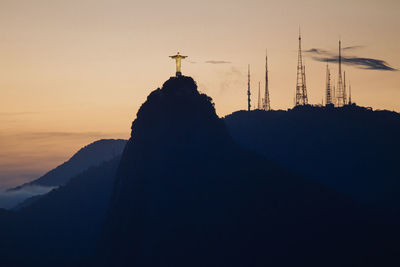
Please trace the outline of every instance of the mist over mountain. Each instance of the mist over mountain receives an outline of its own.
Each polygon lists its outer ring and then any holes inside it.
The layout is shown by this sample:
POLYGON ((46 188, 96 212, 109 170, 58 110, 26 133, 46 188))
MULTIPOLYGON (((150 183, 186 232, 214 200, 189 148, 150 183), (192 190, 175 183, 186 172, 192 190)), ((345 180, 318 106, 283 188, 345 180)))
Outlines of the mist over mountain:
POLYGON ((400 214, 400 180, 398 164, 400 157, 400 114, 387 111, 373 111, 369 109, 352 105, 341 108, 309 107, 299 107, 286 111, 253 111, 249 112, 239 111, 227 116, 224 120, 234 140, 244 147, 257 152, 281 164, 289 169, 326 185, 350 196, 354 199, 373 207, 400 214))
POLYGON ((29 199, 33 199, 41 196, 47 193, 56 187, 45 186, 33 185, 27 185, 15 190, 0 189, 0 208, 8 209, 12 209, 21 204, 29 199))
POLYGON ((15 212, 0 210, 0 247, 2 256, 0 260, 0 266, 76 266, 81 260, 86 258, 92 253, 103 226, 104 220, 110 201, 114 180, 120 157, 118 156, 97 166, 91 167, 68 181, 66 185, 59 187, 44 195, 15 212))
POLYGON ((59 186, 64 185, 73 177, 84 171, 90 167, 96 166, 121 154, 126 144, 126 140, 118 139, 103 139, 94 142, 82 148, 67 161, 54 169, 48 172, 41 177, 30 182, 4 191, 0 191, 0 208, 18 208, 26 205, 37 199, 39 196, 44 194, 59 186))
POLYGON ((118 139, 103 139, 94 142, 82 148, 67 161, 61 165, 50 171, 41 177, 30 182, 12 189, 10 190, 15 190, 28 185, 50 186, 51 187, 63 185, 71 178, 81 172, 92 166, 95 166, 102 162, 107 161, 121 154, 126 144, 126 140, 118 139))
POLYGON ((110 266, 287 266, 295 265, 320 266, 365 266, 369 263, 391 258, 394 249, 390 235, 375 226, 376 222, 366 210, 343 195, 317 183, 293 174, 269 160, 236 144, 230 136, 223 120, 218 118, 210 98, 198 92, 196 84, 191 77, 170 77, 161 88, 152 92, 139 110, 132 126, 132 133, 124 152, 117 172, 115 188, 103 235, 93 261, 95 265, 110 266))

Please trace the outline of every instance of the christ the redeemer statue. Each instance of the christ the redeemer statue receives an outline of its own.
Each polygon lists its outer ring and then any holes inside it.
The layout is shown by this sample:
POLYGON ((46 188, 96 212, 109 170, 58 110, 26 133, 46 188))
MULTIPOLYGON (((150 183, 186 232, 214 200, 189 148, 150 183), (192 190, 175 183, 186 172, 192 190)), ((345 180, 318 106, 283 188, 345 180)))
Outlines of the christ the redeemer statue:
POLYGON ((186 58, 188 56, 183 56, 178 52, 176 55, 172 56, 169 57, 176 60, 176 75, 177 77, 182 75, 181 70, 181 60, 186 58))

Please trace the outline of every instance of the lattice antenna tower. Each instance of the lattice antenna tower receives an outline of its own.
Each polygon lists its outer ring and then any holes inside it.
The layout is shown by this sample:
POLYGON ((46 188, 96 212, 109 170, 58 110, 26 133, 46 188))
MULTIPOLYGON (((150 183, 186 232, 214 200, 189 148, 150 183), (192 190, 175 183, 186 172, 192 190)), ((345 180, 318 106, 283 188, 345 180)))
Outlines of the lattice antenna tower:
POLYGON ((269 87, 268 67, 268 60, 267 51, 266 54, 266 69, 265 78, 266 76, 265 85, 265 94, 263 104, 263 109, 267 111, 271 110, 270 104, 269 87))
POLYGON ((349 95, 348 104, 351 105, 352 105, 351 92, 351 85, 349 81, 349 95))
POLYGON ((331 80, 330 71, 328 63, 327 62, 326 77, 326 99, 325 101, 326 105, 329 105, 333 103, 332 100, 331 80))
POLYGON ((304 105, 308 104, 307 91, 306 92, 305 79, 305 68, 303 64, 302 54, 301 41, 301 34, 299 30, 299 42, 298 55, 297 74, 296 91, 295 104, 296 106, 300 105, 304 105))
POLYGON ((258 102, 257 109, 261 110, 262 108, 262 101, 261 96, 260 81, 258 84, 258 102))
POLYGON ((306 84, 306 80, 305 65, 303 65, 303 75, 302 73, 303 77, 303 99, 304 105, 307 105, 308 103, 307 88, 306 84))
POLYGON ((251 98, 250 83, 250 65, 248 65, 248 88, 247 92, 248 98, 248 111, 252 110, 251 109, 251 98))
POLYGON ((346 73, 344 70, 344 76, 343 91, 343 100, 344 98, 343 102, 345 106, 347 103, 347 99, 346 84, 346 73))
POLYGON ((336 90, 336 105, 339 107, 341 107, 345 105, 345 97, 344 86, 342 78, 342 73, 341 64, 342 60, 341 55, 341 40, 339 40, 339 54, 338 61, 339 69, 338 78, 338 82, 336 90))

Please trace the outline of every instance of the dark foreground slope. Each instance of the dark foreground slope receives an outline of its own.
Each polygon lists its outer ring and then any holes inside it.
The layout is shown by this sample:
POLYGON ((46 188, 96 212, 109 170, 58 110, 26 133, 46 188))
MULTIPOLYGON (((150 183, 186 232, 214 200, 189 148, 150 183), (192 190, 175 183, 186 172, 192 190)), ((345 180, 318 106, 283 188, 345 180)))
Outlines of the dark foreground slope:
POLYGON ((236 142, 249 149, 258 152, 290 169, 336 189, 351 196, 355 199, 376 207, 400 214, 400 174, 399 170, 400 154, 400 115, 394 112, 382 111, 374 111, 353 105, 340 108, 308 107, 302 107, 287 111, 256 111, 248 112, 242 111, 236 112, 226 117, 225 121, 230 133, 236 142))
POLYGON ((104 219, 109 205, 116 172, 120 158, 119 156, 109 161, 105 162, 96 167, 92 167, 71 179, 66 185, 55 189, 29 205, 14 212, 0 210, 0 266, 75 266, 92 253, 104 223, 104 219))
POLYGON ((189 77, 173 77, 164 84, 163 88, 153 91, 140 109, 132 126, 132 135, 123 153, 117 175, 115 188, 104 234, 91 264, 98 266, 309 266, 373 266, 386 265, 393 260, 394 248, 385 229, 378 229, 370 225, 374 223, 356 204, 317 183, 295 176, 268 160, 235 144, 230 137, 223 121, 217 117, 210 98, 198 92, 195 82, 189 77))

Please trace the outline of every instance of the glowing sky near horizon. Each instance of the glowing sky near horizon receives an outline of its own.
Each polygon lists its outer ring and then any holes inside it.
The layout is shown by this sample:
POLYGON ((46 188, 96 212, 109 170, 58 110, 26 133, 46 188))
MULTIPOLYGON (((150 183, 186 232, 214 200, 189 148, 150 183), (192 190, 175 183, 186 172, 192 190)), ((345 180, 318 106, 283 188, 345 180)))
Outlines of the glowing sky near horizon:
MULTIPOLYGON (((354 56, 384 60, 394 68, 400 68, 400 10, 400 0, 277 1, 212 0, 194 1, 71 0, 67 1, 51 0, 0 0, 0 187, 18 184, 33 179, 66 160, 81 147, 100 138, 128 138, 131 124, 138 109, 151 91, 162 85, 175 71, 174 63, 169 57, 178 51, 189 57, 182 62, 182 74, 194 77, 200 90, 213 98, 219 115, 224 116, 234 111, 246 108, 247 64, 251 64, 253 97, 257 95, 258 81, 264 82, 265 49, 268 47, 271 105, 274 110, 292 108, 296 77, 298 28, 301 24, 304 49, 318 48, 336 52, 338 39, 342 39, 343 46, 361 46, 344 54, 354 56)), ((381 109, 400 111, 400 71, 367 70, 345 65, 346 74, 352 85, 352 98, 360 105, 381 109)), ((325 64, 305 56, 309 102, 319 104, 324 96, 325 76, 325 64)), ((332 77, 337 78, 337 65, 331 64, 332 77)))

